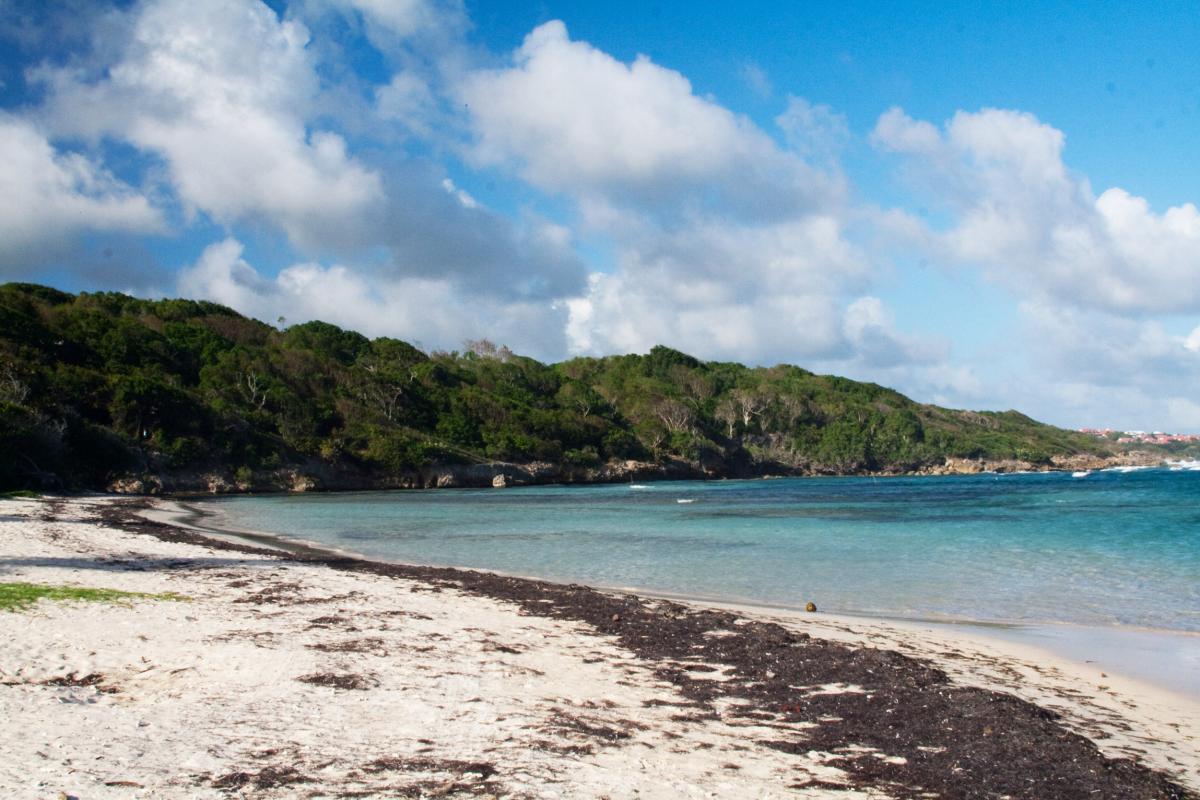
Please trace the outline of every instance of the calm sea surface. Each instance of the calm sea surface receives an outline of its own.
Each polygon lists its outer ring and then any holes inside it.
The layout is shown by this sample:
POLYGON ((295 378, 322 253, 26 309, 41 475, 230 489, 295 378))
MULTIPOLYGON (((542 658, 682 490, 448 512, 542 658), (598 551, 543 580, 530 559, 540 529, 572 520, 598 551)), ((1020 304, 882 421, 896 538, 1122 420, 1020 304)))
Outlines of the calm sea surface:
POLYGON ((1104 471, 1074 478, 1070 473, 903 478, 826 478, 469 490, 447 490, 220 498, 201 503, 215 524, 309 540, 378 558, 414 563, 475 567, 559 580, 724 600, 797 607, 814 600, 822 610, 939 619, 1127 625, 1200 632, 1200 471, 1155 469, 1129 472, 1104 471))

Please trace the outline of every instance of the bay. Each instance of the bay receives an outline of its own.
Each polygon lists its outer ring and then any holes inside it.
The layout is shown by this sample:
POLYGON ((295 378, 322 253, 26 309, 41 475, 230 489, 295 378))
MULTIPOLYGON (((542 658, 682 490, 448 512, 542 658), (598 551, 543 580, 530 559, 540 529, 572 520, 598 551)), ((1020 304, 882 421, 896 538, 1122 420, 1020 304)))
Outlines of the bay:
POLYGON ((276 534, 396 562, 481 568, 560 581, 732 602, 797 608, 812 600, 824 611, 946 621, 1111 625, 1200 632, 1200 471, 1151 469, 1134 471, 883 478, 859 477, 600 485, 226 497, 199 502, 218 527, 276 534))

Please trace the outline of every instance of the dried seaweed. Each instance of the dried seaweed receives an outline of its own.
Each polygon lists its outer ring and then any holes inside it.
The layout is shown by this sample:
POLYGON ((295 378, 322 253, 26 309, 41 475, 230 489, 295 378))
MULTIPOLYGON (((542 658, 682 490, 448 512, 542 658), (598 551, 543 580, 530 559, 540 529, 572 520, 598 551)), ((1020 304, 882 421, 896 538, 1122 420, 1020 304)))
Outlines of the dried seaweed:
POLYGON ((894 652, 811 638, 776 624, 741 619, 731 612, 693 609, 679 604, 476 571, 379 563, 342 557, 313 549, 284 554, 217 541, 136 515, 145 500, 107 506, 102 513, 107 524, 166 540, 263 553, 303 563, 317 563, 345 571, 394 577, 422 583, 412 590, 438 591, 443 587, 513 603, 525 614, 587 623, 649 663, 687 699, 703 705, 719 698, 745 701, 760 715, 795 725, 792 735, 760 744, 799 755, 814 749, 841 754, 834 763, 848 774, 847 788, 881 788, 894 797, 1025 798, 1032 800, 1197 800, 1197 796, 1163 773, 1128 758, 1107 758, 1091 741, 1069 730, 1052 712, 1002 692, 953 684, 942 670, 929 663, 894 652), (727 680, 716 681, 670 665, 687 659, 721 667, 727 680), (862 688, 862 693, 807 694, 792 687, 850 683, 862 688))
POLYGON ((365 676, 349 673, 315 673, 297 677, 297 681, 315 685, 347 690, 367 690, 373 688, 376 684, 374 680, 365 676))

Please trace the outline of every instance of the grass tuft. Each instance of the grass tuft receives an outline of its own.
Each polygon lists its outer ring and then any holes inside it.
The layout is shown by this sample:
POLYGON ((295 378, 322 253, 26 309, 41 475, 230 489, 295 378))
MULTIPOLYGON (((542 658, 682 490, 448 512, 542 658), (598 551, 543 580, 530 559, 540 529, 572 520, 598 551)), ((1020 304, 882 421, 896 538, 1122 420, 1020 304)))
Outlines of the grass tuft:
POLYGON ((31 490, 12 490, 0 492, 0 499, 14 499, 37 498, 41 497, 41 493, 31 490))
POLYGON ((20 612, 34 605, 39 600, 119 603, 137 599, 146 599, 176 601, 185 601, 191 599, 186 596, 171 592, 156 594, 129 592, 111 589, 100 589, 65 586, 54 586, 24 583, 0 583, 0 611, 20 612))

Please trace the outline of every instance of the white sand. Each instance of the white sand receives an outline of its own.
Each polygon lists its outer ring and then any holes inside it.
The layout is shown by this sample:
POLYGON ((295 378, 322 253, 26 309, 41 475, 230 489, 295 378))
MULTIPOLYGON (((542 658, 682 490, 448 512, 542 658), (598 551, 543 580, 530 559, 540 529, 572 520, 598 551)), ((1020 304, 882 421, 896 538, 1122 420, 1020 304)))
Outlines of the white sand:
MULTIPOLYGON (((482 796, 557 798, 879 797, 883 794, 788 788, 814 780, 838 783, 841 774, 815 752, 802 759, 751 744, 753 739, 778 738, 781 732, 744 719, 680 720, 682 698, 643 661, 584 625, 519 614, 516 606, 410 581, 344 572, 124 533, 96 524, 96 508, 109 500, 95 497, 53 505, 44 501, 0 501, 0 580, 187 594, 191 602, 139 600, 125 605, 47 602, 19 614, 0 612, 0 797, 44 798, 229 797, 212 783, 238 773, 294 770, 307 781, 275 788, 240 787, 248 797, 399 795, 420 786, 426 796, 472 787, 482 796), (368 690, 337 689, 296 680, 316 673, 357 676, 368 690), (103 675, 95 686, 46 685, 49 679, 103 675), (496 770, 489 778, 455 762, 486 762, 496 770)), ((964 681, 999 687, 1064 711, 1074 726, 1115 754, 1132 752, 1194 786, 1200 784, 1197 750, 1200 710, 1194 700, 1170 697, 1131 682, 1104 681, 1071 663, 1050 663, 1035 653, 920 626, 807 617, 781 619, 810 633, 935 657, 964 681)))

